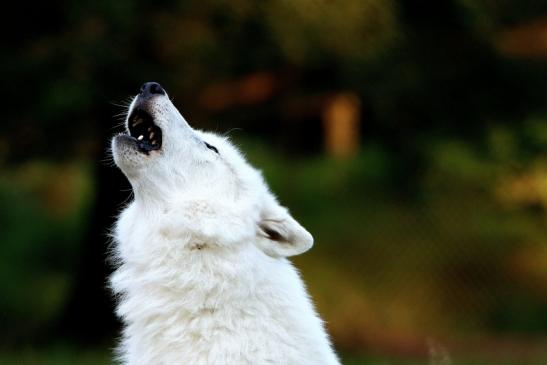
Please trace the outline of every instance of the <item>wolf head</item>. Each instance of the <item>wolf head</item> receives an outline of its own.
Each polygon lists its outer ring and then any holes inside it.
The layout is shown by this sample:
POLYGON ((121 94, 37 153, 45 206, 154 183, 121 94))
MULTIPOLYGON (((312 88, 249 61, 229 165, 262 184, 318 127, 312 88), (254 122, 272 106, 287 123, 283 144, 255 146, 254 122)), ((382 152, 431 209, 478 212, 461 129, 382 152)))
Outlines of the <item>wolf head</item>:
MULTIPOLYGON (((193 129, 170 101, 164 89, 157 83, 149 82, 142 86, 140 92, 130 104, 126 120, 126 132, 115 136, 112 141, 112 153, 116 164, 124 173, 132 185, 136 202, 144 209, 159 209, 170 222, 177 222, 182 216, 195 221, 191 228, 217 232, 215 239, 220 240, 242 230, 250 237, 263 252, 274 257, 292 256, 306 251, 313 245, 313 238, 277 201, 269 190, 260 173, 248 164, 240 153, 226 138, 193 129)), ((190 229, 187 220, 182 229, 190 229)))

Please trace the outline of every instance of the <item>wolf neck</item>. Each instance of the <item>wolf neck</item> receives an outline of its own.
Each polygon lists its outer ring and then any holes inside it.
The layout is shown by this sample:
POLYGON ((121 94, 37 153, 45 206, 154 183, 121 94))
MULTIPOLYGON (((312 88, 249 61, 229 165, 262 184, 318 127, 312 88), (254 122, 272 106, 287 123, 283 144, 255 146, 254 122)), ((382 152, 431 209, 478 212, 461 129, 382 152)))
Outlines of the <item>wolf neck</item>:
POLYGON ((162 183, 159 183, 157 178, 144 178, 138 177, 140 179, 130 180, 135 199, 142 207, 147 207, 151 208, 162 205, 165 206, 172 198, 175 185, 165 179, 162 183))
MULTIPOLYGON (((269 275, 279 276, 267 263, 270 259, 266 258, 264 268, 259 268, 255 263, 263 260, 246 250, 232 253, 220 247, 206 247, 202 249, 187 249, 178 253, 174 252, 160 260, 144 267, 140 264, 125 262, 113 276, 112 281, 117 292, 125 294, 118 308, 118 314, 123 317, 128 327, 126 335, 140 337, 140 341, 147 342, 159 337, 165 337, 164 333, 176 332, 177 341, 182 346, 189 346, 197 338, 209 342, 209 336, 215 331, 222 333, 225 326, 233 326, 226 333, 237 332, 241 330, 239 323, 227 323, 226 319, 238 312, 246 321, 247 316, 259 315, 266 321, 266 315, 272 311, 264 306, 266 298, 257 299, 257 291, 267 280, 263 271, 269 271, 269 275)), ((270 285, 269 290, 275 293, 274 297, 283 296, 282 291, 270 285)))

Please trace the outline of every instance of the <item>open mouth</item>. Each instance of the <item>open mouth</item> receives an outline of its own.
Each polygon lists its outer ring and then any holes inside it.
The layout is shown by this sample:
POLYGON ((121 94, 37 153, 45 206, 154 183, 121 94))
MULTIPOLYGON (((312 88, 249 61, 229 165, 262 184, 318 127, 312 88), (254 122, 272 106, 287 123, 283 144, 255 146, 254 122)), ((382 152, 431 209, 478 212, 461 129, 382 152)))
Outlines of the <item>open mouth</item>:
POLYGON ((151 151, 160 149, 162 144, 162 133, 160 128, 154 123, 153 118, 149 113, 141 109, 139 109, 132 112, 128 121, 128 127, 130 136, 136 139, 139 150, 146 154, 151 151))

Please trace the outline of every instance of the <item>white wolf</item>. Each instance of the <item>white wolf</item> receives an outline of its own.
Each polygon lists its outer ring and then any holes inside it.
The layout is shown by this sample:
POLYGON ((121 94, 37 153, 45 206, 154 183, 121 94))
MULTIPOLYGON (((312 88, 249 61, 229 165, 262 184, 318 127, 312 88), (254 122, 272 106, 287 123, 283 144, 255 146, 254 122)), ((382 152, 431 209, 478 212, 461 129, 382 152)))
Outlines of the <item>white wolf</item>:
POLYGON ((265 183, 260 173, 249 165, 235 147, 222 137, 192 129, 171 102, 158 83, 146 83, 130 105, 127 120, 127 133, 115 136, 112 141, 113 160, 131 182, 135 198, 122 212, 114 229, 115 253, 119 265, 111 278, 111 286, 119 298, 117 313, 125 323, 122 342, 119 350, 121 362, 125 364, 170 365, 216 365, 265 364, 310 365, 339 364, 323 326, 313 307, 298 273, 286 257, 302 253, 311 248, 314 239, 276 200, 265 183))

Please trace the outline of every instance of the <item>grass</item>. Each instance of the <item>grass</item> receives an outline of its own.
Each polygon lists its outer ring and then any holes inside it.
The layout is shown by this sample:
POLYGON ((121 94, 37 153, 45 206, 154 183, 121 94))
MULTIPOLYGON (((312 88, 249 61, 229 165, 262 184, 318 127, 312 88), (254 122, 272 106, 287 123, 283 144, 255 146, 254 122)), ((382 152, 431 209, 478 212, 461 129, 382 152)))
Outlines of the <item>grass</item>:
POLYGON ((75 348, 59 347, 41 349, 25 348, 18 351, 14 351, 0 352, 0 364, 7 365, 102 365, 113 364, 112 357, 108 351, 100 350, 79 350, 75 348))
MULTIPOLYGON (((79 349, 72 347, 59 346, 40 349, 30 348, 24 348, 17 351, 9 350, 0 352, 0 364, 7 365, 102 365, 113 364, 111 352, 103 349, 79 349)), ((341 358, 344 365, 422 365, 426 364, 437 365, 539 365, 547 363, 547 358, 534 361, 508 361, 476 359, 453 359, 449 361, 440 360, 436 362, 431 362, 425 359, 408 359, 373 356, 351 355, 347 354, 341 358)))

